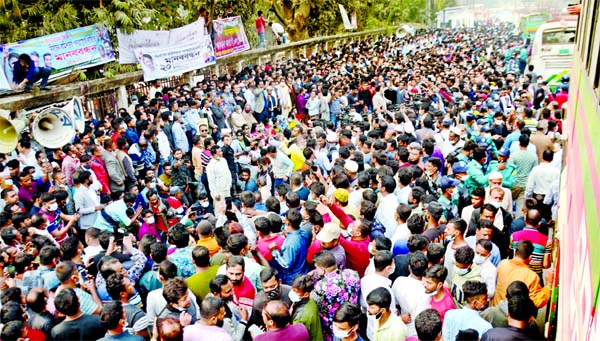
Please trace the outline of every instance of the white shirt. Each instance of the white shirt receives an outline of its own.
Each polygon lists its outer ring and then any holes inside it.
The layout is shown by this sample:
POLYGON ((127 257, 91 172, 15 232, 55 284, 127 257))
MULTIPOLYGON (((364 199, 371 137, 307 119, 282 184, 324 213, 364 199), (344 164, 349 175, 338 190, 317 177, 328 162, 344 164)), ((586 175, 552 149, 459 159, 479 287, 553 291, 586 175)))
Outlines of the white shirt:
MULTIPOLYGON (((161 312, 165 315, 169 313, 168 309, 164 309, 167 304, 166 300, 163 295, 163 288, 159 288, 152 291, 148 293, 147 300, 147 307, 146 316, 148 320, 150 325, 153 325, 156 317, 160 317, 161 312)), ((196 318, 200 320, 200 310, 197 304, 197 300, 195 295, 188 289, 188 298, 195 306, 197 315, 196 318)))
POLYGON ((388 236, 388 231, 391 229, 390 236, 394 234, 397 224, 395 217, 397 206, 398 208, 398 202, 397 198, 394 194, 390 193, 381 199, 379 206, 377 209, 375 216, 376 219, 386 227, 385 235, 388 236))
POLYGON ((409 186, 408 186, 401 188, 398 186, 395 192, 395 194, 398 200, 398 203, 405 204, 409 205, 408 204, 409 198, 412 191, 411 187, 409 186))
POLYGON ((168 138, 161 128, 158 132, 158 133, 156 137, 157 139, 159 152, 162 158, 166 161, 167 161, 171 153, 171 150, 168 138))
POLYGON ((538 165, 534 167, 529 175, 526 187, 525 196, 527 197, 533 194, 548 195, 550 192, 551 186, 554 181, 560 177, 560 170, 556 169, 551 163, 543 162, 538 165))
POLYGON ((411 314, 411 322, 407 324, 409 332, 409 336, 417 336, 414 321, 418 314, 424 310, 430 308, 430 297, 426 295, 424 287, 421 281, 415 278, 408 276, 410 277, 398 277, 393 284, 392 289, 394 296, 400 307, 402 313, 407 313, 411 314))
POLYGON ((489 256, 484 262, 480 266, 482 283, 483 281, 486 285, 488 293, 488 297, 491 299, 494 295, 496 286, 497 273, 497 269, 491 261, 489 256))
POLYGON ((408 240, 408 239, 412 234, 410 230, 408 228, 406 223, 402 224, 398 224, 398 225, 394 233, 391 237, 392 245, 395 245, 396 242, 400 240, 408 240))
POLYGON ((282 25, 276 22, 273 22, 271 26, 271 28, 273 32, 276 36, 280 36, 285 33, 285 31, 282 25))
MULTIPOLYGON (((394 295, 391 289, 392 280, 379 274, 373 273, 374 274, 365 275, 361 280, 361 286, 359 302, 362 308, 366 311, 367 309, 366 297, 374 290, 380 287, 387 288, 390 293, 392 297, 390 308, 392 314, 397 314, 396 305, 394 295)), ((374 319, 368 319, 367 329, 366 333, 369 339, 374 340, 375 332, 377 328, 376 323, 374 319)))

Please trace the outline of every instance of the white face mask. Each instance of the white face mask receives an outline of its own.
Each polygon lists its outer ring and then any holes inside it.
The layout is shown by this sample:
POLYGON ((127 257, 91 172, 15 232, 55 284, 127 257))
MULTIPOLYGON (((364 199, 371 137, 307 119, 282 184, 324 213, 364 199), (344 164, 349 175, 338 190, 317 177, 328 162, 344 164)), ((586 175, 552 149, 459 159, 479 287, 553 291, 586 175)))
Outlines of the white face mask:
POLYGON ((301 298, 295 291, 291 290, 288 295, 288 296, 293 303, 301 301, 301 298))
POLYGON ((56 203, 54 203, 50 205, 49 204, 48 211, 52 212, 57 210, 58 208, 58 204, 56 203))
POLYGON ((475 264, 480 265, 484 263, 488 258, 489 257, 486 257, 476 254, 473 261, 475 264))
POLYGON ((497 201, 489 201, 489 205, 490 204, 497 208, 501 207, 502 203, 497 201))
POLYGON ((349 330, 344 330, 346 331, 340 330, 334 327, 333 329, 333 333, 336 338, 338 339, 342 339, 346 338, 350 335, 351 331, 349 330))
POLYGON ((209 202, 207 201, 203 202, 200 202, 200 204, 203 208, 207 208, 209 206, 209 202))
POLYGON ((150 218, 146 218, 145 220, 147 224, 153 224, 155 222, 155 218, 153 217, 148 217, 150 218))
POLYGON ((151 189, 155 189, 156 187, 156 183, 152 182, 152 184, 151 182, 149 186, 150 188, 151 189))

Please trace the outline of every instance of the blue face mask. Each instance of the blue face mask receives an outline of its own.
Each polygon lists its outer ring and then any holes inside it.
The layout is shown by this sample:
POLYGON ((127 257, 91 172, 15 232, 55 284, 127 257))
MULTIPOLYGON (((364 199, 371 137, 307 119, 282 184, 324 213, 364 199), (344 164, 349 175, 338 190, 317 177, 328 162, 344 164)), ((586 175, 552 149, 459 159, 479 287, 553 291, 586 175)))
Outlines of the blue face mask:
POLYGON ((454 272, 460 276, 463 276, 469 273, 470 269, 469 268, 463 269, 459 268, 455 266, 454 268, 454 272))

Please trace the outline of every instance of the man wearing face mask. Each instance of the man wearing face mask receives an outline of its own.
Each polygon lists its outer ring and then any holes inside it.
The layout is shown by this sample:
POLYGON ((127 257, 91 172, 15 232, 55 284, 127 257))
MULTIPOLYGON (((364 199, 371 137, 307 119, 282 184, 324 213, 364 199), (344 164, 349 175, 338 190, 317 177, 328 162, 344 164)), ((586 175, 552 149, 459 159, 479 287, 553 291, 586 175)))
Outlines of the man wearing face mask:
MULTIPOLYGON (((366 299, 371 292, 377 288, 384 287, 391 293, 392 281, 387 277, 395 271, 395 262, 392 253, 386 249, 382 251, 378 251, 373 258, 375 269, 375 273, 364 276, 361 281, 360 306, 366 311, 368 307, 366 299)), ((368 338, 372 340, 375 335, 375 332, 377 328, 376 321, 368 319, 366 334, 368 338)), ((391 308, 393 315, 397 314, 394 294, 392 296, 391 308)))
POLYGON ((200 307, 200 319, 194 324, 187 326, 183 329, 183 340, 188 341, 197 340, 200 335, 204 339, 209 339, 217 341, 233 340, 229 333, 223 329, 225 314, 225 304, 223 300, 214 296, 204 298, 200 307))
POLYGON ((51 233, 55 240, 60 244, 68 237, 69 230, 74 227, 81 214, 77 213, 74 215, 67 215, 61 212, 58 208, 58 204, 55 195, 52 193, 43 193, 40 198, 42 204, 39 213, 43 214, 47 220, 47 231, 51 233), (67 224, 64 224, 66 220, 67 224))
POLYGON ((281 283, 279 279, 279 274, 277 270, 273 268, 265 268, 260 273, 260 279, 263 290, 256 295, 253 305, 252 315, 253 325, 262 326, 263 322, 261 316, 261 311, 267 302, 275 300, 281 300, 289 306, 293 303, 288 296, 291 290, 290 286, 281 283))
POLYGON ((481 268, 477 265, 473 264, 473 261, 475 253, 469 246, 464 246, 457 249, 454 256, 455 260, 453 270, 453 276, 448 279, 450 279, 448 283, 451 290, 454 301, 458 309, 462 308, 465 304, 465 295, 462 290, 464 282, 471 281, 481 281, 481 268))
POLYGON ((363 341, 363 340, 358 331, 361 314, 361 310, 359 306, 351 303, 344 303, 337 311, 334 317, 334 327, 333 331, 334 335, 334 340, 339 341, 363 341))
MULTIPOLYGON (((447 270, 443 265, 436 264, 426 270, 422 278, 422 284, 425 291, 425 295, 429 297, 429 305, 440 314, 442 322, 447 311, 457 308, 452 298, 451 292, 444 284, 448 274, 447 270)), ((415 326, 417 329, 417 334, 419 329, 415 326)))
POLYGON ((489 175, 489 185, 486 189, 486 199, 491 203, 496 203, 500 207, 507 211, 512 212, 513 203, 512 196, 510 189, 503 187, 503 175, 498 171, 492 171, 489 175), (503 191, 502 198, 498 198, 498 194, 492 199, 491 193, 493 188, 498 188, 503 191))
POLYGON ((489 303, 486 284, 478 281, 470 280, 464 283, 461 290, 464 294, 465 300, 465 307, 461 309, 454 309, 450 310, 446 313, 442 331, 443 336, 445 341, 454 341, 459 331, 471 328, 476 330, 481 335, 493 327, 490 323, 480 317, 479 313, 487 308, 489 303))
POLYGON ((314 279, 309 275, 301 275, 295 279, 289 292, 288 297, 291 301, 290 312, 292 316, 294 324, 301 323, 307 328, 311 340, 323 341, 323 336, 318 307, 315 301, 310 296, 310 294, 314 288, 314 279))
POLYGON ((368 306, 367 310, 369 320, 374 320, 377 326, 374 337, 370 339, 374 341, 397 340, 405 340, 408 336, 408 329, 400 317, 393 313, 390 309, 392 301, 392 296, 387 288, 380 287, 374 290, 367 296, 366 301, 368 306))
POLYGON ((483 282, 487 284, 489 298, 492 299, 494 295, 495 291, 497 276, 497 271, 496 267, 490 260, 490 256, 492 249, 493 244, 490 240, 482 239, 477 242, 475 249, 475 257, 473 262, 481 267, 481 277, 483 282))
POLYGON ((444 265, 448 271, 448 278, 453 278, 453 271, 455 260, 454 256, 457 249, 468 245, 464 239, 464 234, 467 228, 467 224, 464 220, 460 219, 454 219, 449 221, 446 227, 446 241, 448 242, 445 253, 444 258, 444 265))

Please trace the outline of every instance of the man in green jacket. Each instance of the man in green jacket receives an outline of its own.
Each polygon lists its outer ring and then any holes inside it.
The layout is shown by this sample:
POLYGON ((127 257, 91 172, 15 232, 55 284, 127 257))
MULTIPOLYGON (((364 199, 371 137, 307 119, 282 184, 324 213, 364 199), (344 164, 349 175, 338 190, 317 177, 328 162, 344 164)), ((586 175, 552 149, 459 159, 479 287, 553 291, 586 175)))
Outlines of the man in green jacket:
POLYGON ((502 175, 502 186, 511 189, 513 185, 516 178, 517 171, 517 167, 513 162, 508 160, 510 153, 509 149, 504 148, 498 151, 498 160, 491 161, 488 168, 490 171, 499 171, 502 175))
POLYGON ((293 324, 302 323, 309 330, 310 340, 323 341, 323 336, 318 306, 314 300, 309 297, 314 288, 314 281, 312 277, 308 275, 302 275, 296 278, 295 278, 292 284, 292 289, 289 294, 289 297, 292 302, 291 310, 292 312, 293 324))
POLYGON ((487 187, 489 178, 488 177, 489 171, 483 167, 487 161, 487 152, 485 148, 477 147, 473 153, 473 160, 469 162, 467 174, 469 175, 466 185, 469 191, 469 195, 477 187, 487 187))

